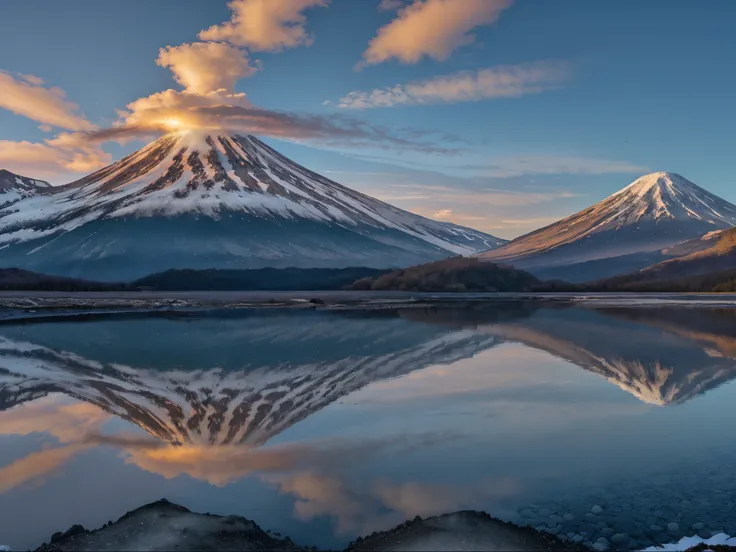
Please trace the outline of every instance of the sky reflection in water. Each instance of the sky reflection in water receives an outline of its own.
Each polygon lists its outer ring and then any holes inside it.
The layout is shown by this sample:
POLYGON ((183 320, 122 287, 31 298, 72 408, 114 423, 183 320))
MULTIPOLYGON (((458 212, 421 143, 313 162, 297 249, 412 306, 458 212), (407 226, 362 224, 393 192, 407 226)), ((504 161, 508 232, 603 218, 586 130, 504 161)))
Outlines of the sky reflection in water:
MULTIPOLYGON (((721 492, 735 481, 712 478, 734 459, 735 447, 726 435, 736 407, 736 319, 729 310, 666 308, 552 308, 518 304, 505 308, 406 309, 375 313, 261 311, 203 317, 32 324, 0 327, 0 511, 0 541, 17 548, 32 547, 76 522, 92 529, 141 504, 164 497, 198 511, 243 515, 300 543, 336 547, 365 532, 387 528, 408 518, 476 508, 517 522, 528 504, 549 502, 581 516, 595 502, 618 504, 623 513, 610 523, 631 526, 644 502, 679 502, 672 510, 684 527, 704 513, 678 505, 690 493, 708 496, 713 486, 721 492)), ((715 497, 707 514, 718 523, 727 513, 715 497)))

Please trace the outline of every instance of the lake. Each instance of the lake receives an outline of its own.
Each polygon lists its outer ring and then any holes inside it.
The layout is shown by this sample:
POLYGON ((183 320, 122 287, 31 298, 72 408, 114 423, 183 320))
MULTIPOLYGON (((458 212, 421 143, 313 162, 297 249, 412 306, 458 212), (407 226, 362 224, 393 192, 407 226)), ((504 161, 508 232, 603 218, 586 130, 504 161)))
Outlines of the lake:
POLYGON ((75 523, 93 529, 147 502, 165 498, 199 512, 242 515, 301 544, 326 548, 343 546, 359 535, 390 528, 408 518, 471 509, 589 543, 605 538, 620 550, 676 540, 685 535, 736 534, 736 439, 736 309, 649 303, 643 306, 549 304, 542 302, 511 301, 369 310, 245 309, 93 316, 80 320, 4 321, 0 329, 0 542, 16 550, 34 547, 75 523))

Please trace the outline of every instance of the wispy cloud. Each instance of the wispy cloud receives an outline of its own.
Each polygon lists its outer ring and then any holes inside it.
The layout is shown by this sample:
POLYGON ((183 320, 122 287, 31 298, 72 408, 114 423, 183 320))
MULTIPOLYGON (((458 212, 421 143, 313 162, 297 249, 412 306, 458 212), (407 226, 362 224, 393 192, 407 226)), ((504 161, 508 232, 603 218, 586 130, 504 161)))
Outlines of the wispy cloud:
POLYGON ((472 43, 476 39, 471 31, 477 27, 494 23, 499 17, 502 11, 510 6, 513 0, 415 0, 412 4, 400 11, 395 19, 380 29, 363 55, 364 62, 360 65, 381 63, 391 59, 396 59, 404 63, 416 63, 425 56, 441 61, 446 59, 459 47, 472 43))
POLYGON ((234 45, 247 47, 252 51, 275 51, 312 44, 313 37, 306 32, 306 18, 302 12, 310 8, 327 6, 330 0, 232 0, 229 5, 233 13, 231 20, 222 24, 213 26, 199 34, 200 40, 213 41, 227 41, 234 45))
POLYGON ((534 153, 526 154, 490 156, 487 162, 479 163, 463 163, 461 158, 456 162, 447 159, 440 165, 427 161, 396 160, 381 156, 352 153, 348 157, 381 163, 396 163, 400 165, 428 171, 436 170, 443 171, 449 179, 451 174, 456 175, 461 174, 470 177, 493 178, 498 179, 538 175, 593 175, 623 173, 635 174, 649 172, 648 167, 626 161, 601 158, 552 153, 548 154, 540 154, 534 153))
POLYGON ((380 0, 378 7, 379 11, 394 11, 399 9, 405 7, 410 0, 380 0))
POLYGON ((512 98, 539 93, 560 88, 572 75, 572 68, 569 63, 562 61, 542 61, 520 65, 501 66, 473 71, 465 71, 424 80, 366 91, 353 91, 339 100, 338 104, 339 108, 360 109, 466 102, 505 98, 512 98))
POLYGON ((503 178, 526 175, 552 175, 557 174, 580 175, 595 175, 619 173, 640 173, 647 172, 647 168, 643 166, 624 161, 587 157, 545 154, 532 154, 526 155, 506 156, 495 158, 488 164, 467 165, 463 166, 463 170, 474 171, 477 175, 499 178, 503 178))
POLYGON ((68 100, 64 91, 57 87, 46 88, 41 78, 31 75, 21 75, 17 78, 5 71, 0 71, 0 109, 5 109, 22 116, 46 125, 71 130, 90 130, 96 127, 81 114, 78 105, 68 100))

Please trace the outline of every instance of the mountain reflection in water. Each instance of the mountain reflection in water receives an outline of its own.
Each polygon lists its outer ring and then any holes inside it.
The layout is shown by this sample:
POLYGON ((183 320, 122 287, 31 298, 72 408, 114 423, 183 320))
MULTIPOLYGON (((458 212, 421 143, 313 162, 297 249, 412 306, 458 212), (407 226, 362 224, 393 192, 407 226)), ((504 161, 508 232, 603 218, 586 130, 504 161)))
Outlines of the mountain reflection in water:
MULTIPOLYGON (((67 472, 86 456, 111 451, 126 464, 186 487, 182 475, 226 491, 256 474, 261 485, 293 499, 293 514, 301 525, 289 533, 314 539, 325 518, 334 520, 334 539, 319 542, 328 547, 367 530, 382 529, 413 515, 431 515, 459 508, 491 509, 510 518, 532 489, 579 484, 568 480, 564 446, 543 462, 538 461, 540 431, 549 433, 587 421, 639 416, 653 406, 670 407, 692 402, 736 377, 736 317, 731 309, 654 307, 597 308, 513 303, 358 311, 235 311, 126 320, 105 318, 86 322, 36 323, 0 326, 0 441, 7 444, 0 455, 0 502, 52 492, 50 479, 82 485, 67 472), (492 447, 493 434, 509 430, 529 456, 511 458, 517 452, 492 447), (437 470, 443 459, 468 471, 469 481, 437 470), (363 483, 347 483, 349 468, 363 473, 363 483), (611 395, 611 383, 638 400, 611 395), (576 366, 586 371, 576 374, 556 366, 576 366), (503 469, 510 461, 524 478, 503 469), (494 400, 504 408, 482 410, 494 400)), ((16 547, 35 546, 38 540, 20 538, 20 525, 7 518, 0 522, 0 535, 17 534, 16 547)), ((140 491, 126 488, 132 507, 150 499, 135 476, 140 491)), ((216 511, 233 501, 211 495, 200 509, 216 511)), ((98 461, 98 469, 122 470, 109 455, 98 461)), ((253 503, 239 504, 242 514, 252 516, 253 503)), ((291 526, 275 514, 271 528, 291 526)), ((94 525, 97 513, 88 511, 86 524, 94 525)), ((606 466, 590 464, 592 472, 601 473, 606 466)), ((575 429, 585 439, 586 425, 575 429)), ((101 514, 113 518, 123 511, 101 514)))

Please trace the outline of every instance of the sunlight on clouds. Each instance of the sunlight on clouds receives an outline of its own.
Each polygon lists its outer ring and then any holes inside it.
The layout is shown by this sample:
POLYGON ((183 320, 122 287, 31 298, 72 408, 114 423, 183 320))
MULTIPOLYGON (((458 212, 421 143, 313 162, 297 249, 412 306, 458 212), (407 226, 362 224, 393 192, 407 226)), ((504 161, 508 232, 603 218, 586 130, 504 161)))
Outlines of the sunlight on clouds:
POLYGON ((466 71, 396 86, 378 89, 366 92, 354 91, 341 98, 338 103, 339 108, 360 109, 467 102, 503 98, 513 98, 558 89, 571 75, 571 67, 568 63, 559 61, 544 61, 540 62, 511 66, 502 66, 474 71, 466 71))
POLYGON ((441 61, 447 59, 457 48, 474 42, 475 38, 471 31, 477 27, 494 23, 499 17, 502 11, 510 6, 513 0, 415 0, 414 3, 400 11, 396 19, 379 29, 376 37, 372 39, 367 50, 363 54, 364 64, 376 64, 392 59, 396 59, 403 63, 416 63, 425 56, 441 61))
POLYGON ((169 68, 174 74, 175 80, 189 92, 197 94, 203 94, 222 89, 232 91, 238 80, 253 75, 258 69, 250 64, 250 60, 246 52, 242 50, 224 43, 206 43, 198 42, 175 47, 169 46, 160 50, 156 63, 160 66, 169 68))
POLYGON ((0 109, 5 109, 22 116, 43 124, 70 130, 91 130, 95 128, 79 111, 78 105, 66 99, 64 91, 57 87, 45 88, 41 79, 32 75, 24 75, 19 79, 14 78, 10 73, 0 70, 0 109))
POLYGON ((0 140, 0 166, 17 173, 38 178, 51 178, 70 173, 87 172, 98 169, 112 162, 112 156, 101 149, 97 144, 84 144, 79 148, 68 143, 63 134, 58 137, 47 140, 43 143, 23 141, 17 142, 0 140))
POLYGON ((248 47, 252 51, 277 51, 287 48, 310 45, 313 39, 306 31, 306 18, 302 12, 310 8, 327 6, 330 0, 232 0, 229 5, 233 13, 231 20, 220 25, 215 25, 199 34, 200 40, 225 41, 235 45, 248 47))

